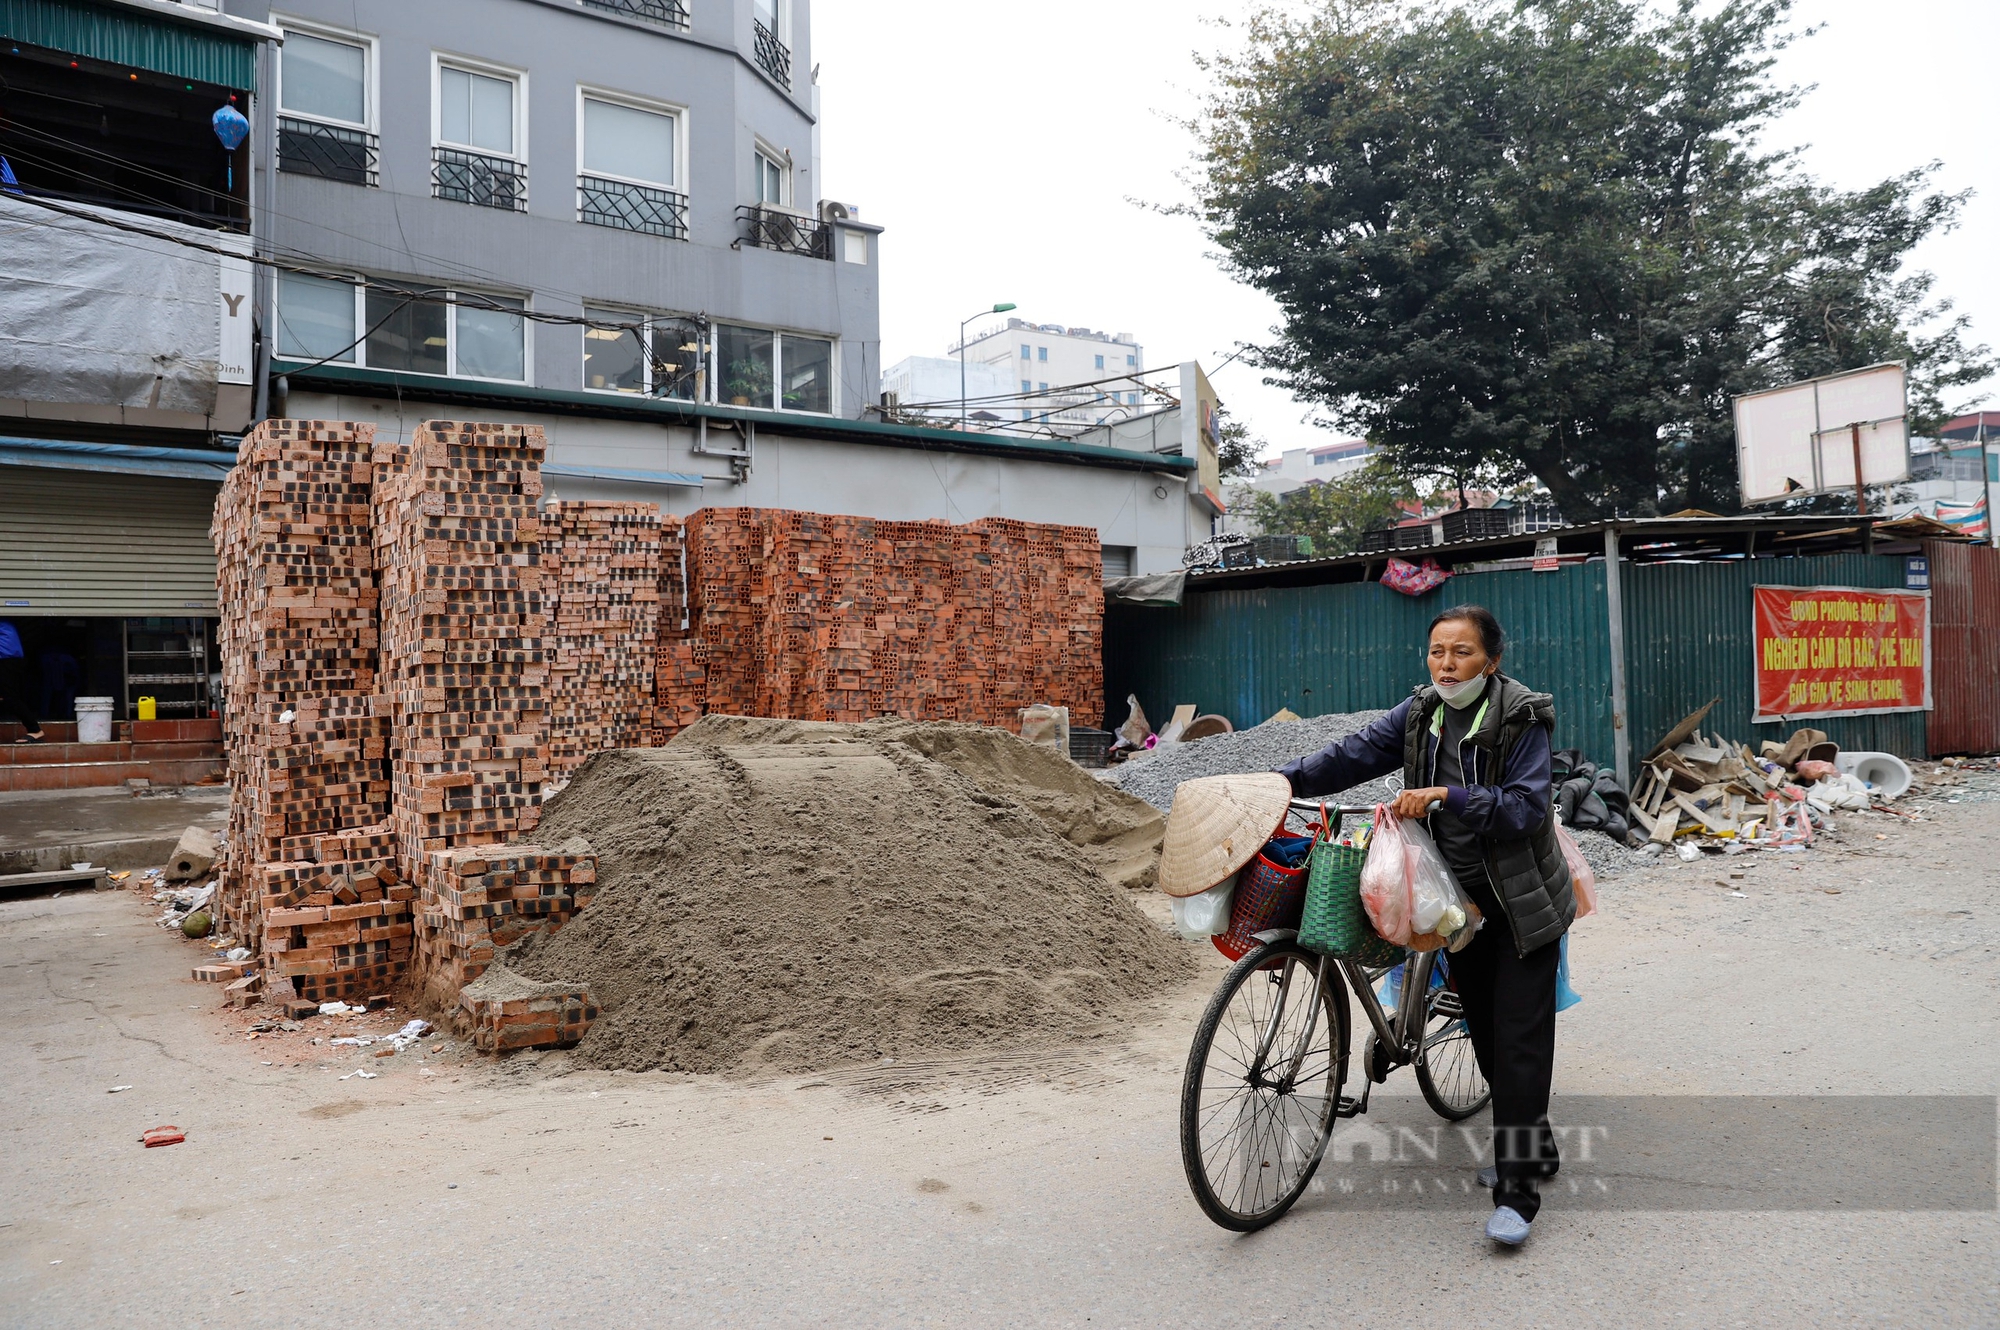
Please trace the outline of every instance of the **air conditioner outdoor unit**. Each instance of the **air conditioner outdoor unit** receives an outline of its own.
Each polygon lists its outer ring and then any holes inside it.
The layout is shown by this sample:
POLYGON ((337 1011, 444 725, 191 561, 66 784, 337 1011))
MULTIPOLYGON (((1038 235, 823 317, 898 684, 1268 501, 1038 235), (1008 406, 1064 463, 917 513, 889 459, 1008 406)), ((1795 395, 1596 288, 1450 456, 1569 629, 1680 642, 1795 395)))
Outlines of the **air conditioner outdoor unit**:
POLYGON ((848 219, 851 215, 851 210, 848 205, 834 200, 821 200, 819 206, 819 216, 822 221, 829 223, 848 219))

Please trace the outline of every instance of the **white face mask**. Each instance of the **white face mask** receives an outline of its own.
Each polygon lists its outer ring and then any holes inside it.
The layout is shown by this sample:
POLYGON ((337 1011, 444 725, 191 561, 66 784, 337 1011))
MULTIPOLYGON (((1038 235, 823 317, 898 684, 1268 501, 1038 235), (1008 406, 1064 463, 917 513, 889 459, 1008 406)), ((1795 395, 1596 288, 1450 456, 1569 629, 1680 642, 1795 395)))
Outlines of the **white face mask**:
POLYGON ((1433 685, 1443 700, 1453 708, 1462 709, 1478 701, 1484 690, 1489 676, 1481 675, 1471 680, 1460 682, 1437 682, 1433 685))

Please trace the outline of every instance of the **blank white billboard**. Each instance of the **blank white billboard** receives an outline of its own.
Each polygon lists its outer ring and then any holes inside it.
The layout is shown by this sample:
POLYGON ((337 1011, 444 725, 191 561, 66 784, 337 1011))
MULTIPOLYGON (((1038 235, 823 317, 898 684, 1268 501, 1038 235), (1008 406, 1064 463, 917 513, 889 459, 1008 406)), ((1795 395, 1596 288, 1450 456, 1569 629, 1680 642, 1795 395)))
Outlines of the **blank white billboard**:
POLYGON ((1904 369, 1901 363, 1889 363, 1805 381, 1735 399, 1734 412, 1742 502, 1747 505, 1781 499, 1790 494, 1851 490, 1855 487, 1854 427, 1859 425, 1863 485, 1893 484, 1909 478, 1904 369))

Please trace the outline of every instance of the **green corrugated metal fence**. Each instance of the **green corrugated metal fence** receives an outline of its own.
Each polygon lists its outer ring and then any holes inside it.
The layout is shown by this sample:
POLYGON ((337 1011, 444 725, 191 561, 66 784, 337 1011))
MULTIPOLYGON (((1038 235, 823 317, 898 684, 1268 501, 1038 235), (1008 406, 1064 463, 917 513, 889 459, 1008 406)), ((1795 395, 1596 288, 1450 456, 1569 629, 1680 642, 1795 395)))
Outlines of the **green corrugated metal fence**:
MULTIPOLYGON (((1156 726, 1181 702, 1223 713, 1240 726, 1256 724, 1285 706, 1305 716, 1392 706, 1427 676, 1422 658, 1427 623, 1441 608, 1460 603, 1484 604, 1508 630, 1507 673, 1555 696, 1558 747, 1576 747, 1608 766, 1614 754, 1604 564, 1599 560, 1546 573, 1519 571, 1459 575, 1431 594, 1411 599, 1372 582, 1245 590, 1191 591, 1177 610, 1110 606, 1105 631, 1106 712, 1113 726, 1124 719, 1126 695, 1136 693, 1156 726)), ((1705 726, 1744 743, 1778 736, 1797 726, 1754 725, 1751 585, 1902 586, 1902 560, 1849 553, 1811 558, 1623 566, 1628 680, 1635 761, 1680 718, 1718 694, 1722 699, 1705 726)), ((1925 713, 1800 721, 1824 729, 1844 747, 1924 756, 1925 713)))
POLYGON ((255 90, 256 43, 137 11, 78 0, 0 0, 0 37, 117 64, 240 90, 255 90))
POLYGON ((1136 692, 1156 726, 1182 701, 1225 714, 1237 725, 1253 725, 1286 706, 1304 716, 1392 707, 1428 676, 1423 661, 1427 624, 1447 604, 1480 603, 1495 611, 1508 631, 1507 671, 1555 697, 1558 746, 1609 754, 1611 739, 1608 620, 1604 612, 1603 565, 1565 565, 1553 574, 1489 573, 1458 576, 1431 595, 1413 599, 1372 582, 1309 587, 1190 593, 1177 610, 1112 606, 1106 617, 1105 654, 1108 710, 1114 725, 1124 719, 1126 694, 1136 692))
POLYGON ((1722 699, 1702 729, 1754 746, 1763 739, 1777 739, 1804 725, 1824 730, 1841 748, 1890 752, 1907 757, 1925 756, 1926 712, 1840 718, 1804 718, 1793 724, 1754 725, 1754 651, 1751 590, 1754 585, 1903 587, 1902 558, 1849 554, 1769 560, 1625 565, 1627 673, 1632 715, 1635 762, 1674 724, 1714 696, 1722 699))

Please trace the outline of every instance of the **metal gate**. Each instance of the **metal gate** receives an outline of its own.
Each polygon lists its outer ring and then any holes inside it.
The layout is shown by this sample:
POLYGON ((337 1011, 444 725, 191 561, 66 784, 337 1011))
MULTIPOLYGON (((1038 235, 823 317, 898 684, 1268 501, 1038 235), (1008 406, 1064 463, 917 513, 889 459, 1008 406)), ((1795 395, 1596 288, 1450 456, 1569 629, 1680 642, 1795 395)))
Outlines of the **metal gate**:
POLYGON ((1935 706, 1928 719, 1928 741, 1931 754, 1984 754, 2000 752, 2000 549, 1933 540, 1927 543, 1933 614, 1932 679, 1935 706))
POLYGON ((0 613, 8 616, 205 617, 215 614, 215 558, 208 531, 218 486, 207 481, 29 467, 0 467, 0 613))

